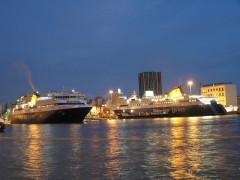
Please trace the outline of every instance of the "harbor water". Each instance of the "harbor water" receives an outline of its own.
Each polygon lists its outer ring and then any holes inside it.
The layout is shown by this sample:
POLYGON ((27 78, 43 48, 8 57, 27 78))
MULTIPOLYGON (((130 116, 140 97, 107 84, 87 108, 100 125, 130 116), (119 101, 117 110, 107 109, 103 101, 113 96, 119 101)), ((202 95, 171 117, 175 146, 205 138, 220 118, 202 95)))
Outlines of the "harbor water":
POLYGON ((215 116, 150 119, 103 120, 87 121, 82 124, 72 124, 6 125, 6 131, 0 134, 0 179, 38 179, 106 179, 240 179, 240 115, 227 115, 225 116, 215 116))

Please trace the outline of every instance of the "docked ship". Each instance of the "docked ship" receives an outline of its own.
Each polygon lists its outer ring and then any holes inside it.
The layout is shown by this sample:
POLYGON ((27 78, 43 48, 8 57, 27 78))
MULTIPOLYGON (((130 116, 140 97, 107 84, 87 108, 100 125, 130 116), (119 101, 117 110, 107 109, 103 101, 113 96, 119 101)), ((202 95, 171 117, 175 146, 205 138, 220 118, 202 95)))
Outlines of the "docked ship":
POLYGON ((208 97, 195 96, 185 95, 180 85, 171 91, 167 94, 163 96, 154 96, 153 93, 147 94, 142 98, 138 98, 135 91, 131 96, 121 103, 118 107, 114 109, 114 113, 121 119, 134 118, 144 118, 173 117, 183 117, 204 116, 225 115, 227 113, 223 105, 219 104, 216 99, 208 97))
POLYGON ((26 124, 59 123, 82 123, 87 115, 90 111, 92 107, 86 104, 84 100, 84 94, 74 91, 70 91, 64 90, 60 93, 56 92, 48 92, 45 96, 41 96, 37 93, 28 93, 20 97, 17 101, 15 106, 12 111, 11 118, 11 124, 26 124))

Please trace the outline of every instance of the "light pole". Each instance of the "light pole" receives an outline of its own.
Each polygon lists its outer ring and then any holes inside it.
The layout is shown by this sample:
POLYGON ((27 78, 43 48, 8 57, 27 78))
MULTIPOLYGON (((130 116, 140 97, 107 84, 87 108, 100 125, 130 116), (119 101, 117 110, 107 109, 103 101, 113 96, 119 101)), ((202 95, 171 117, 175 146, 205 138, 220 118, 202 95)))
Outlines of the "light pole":
POLYGON ((191 88, 193 84, 193 81, 188 81, 188 84, 190 88, 190 96, 191 94, 191 88))
POLYGON ((112 105, 112 98, 113 90, 110 90, 109 92, 111 99, 110 98, 111 102, 111 107, 112 105))

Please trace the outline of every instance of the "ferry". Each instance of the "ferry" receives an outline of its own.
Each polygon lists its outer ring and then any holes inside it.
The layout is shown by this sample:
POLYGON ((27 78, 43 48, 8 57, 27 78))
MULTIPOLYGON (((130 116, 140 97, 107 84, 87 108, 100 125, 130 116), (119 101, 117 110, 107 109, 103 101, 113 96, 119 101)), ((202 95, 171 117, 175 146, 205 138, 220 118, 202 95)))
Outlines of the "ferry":
POLYGON ((54 123, 82 123, 89 112, 92 108, 92 106, 86 104, 83 94, 73 91, 65 90, 59 93, 55 92, 49 92, 44 96, 40 96, 37 92, 32 93, 28 93, 22 96, 18 99, 10 117, 11 121, 11 124, 31 124, 54 123))
POLYGON ((227 114, 227 112, 223 105, 219 104, 215 98, 196 96, 185 95, 180 85, 174 88, 174 89, 164 96, 154 96, 153 93, 149 92, 142 98, 138 98, 135 92, 128 98, 120 104, 120 106, 114 109, 114 113, 121 119, 134 118, 147 118, 170 117, 183 117, 202 116, 206 116, 223 115, 227 114))

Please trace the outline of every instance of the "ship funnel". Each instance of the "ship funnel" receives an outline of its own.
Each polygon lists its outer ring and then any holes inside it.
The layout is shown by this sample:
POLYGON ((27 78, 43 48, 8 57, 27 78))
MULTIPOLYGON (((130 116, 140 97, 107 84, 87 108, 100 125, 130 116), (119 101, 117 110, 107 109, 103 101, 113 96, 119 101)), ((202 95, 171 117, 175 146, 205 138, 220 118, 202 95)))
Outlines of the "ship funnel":
POLYGON ((176 87, 167 94, 168 98, 177 98, 183 96, 184 94, 182 89, 181 86, 178 86, 176 87))

